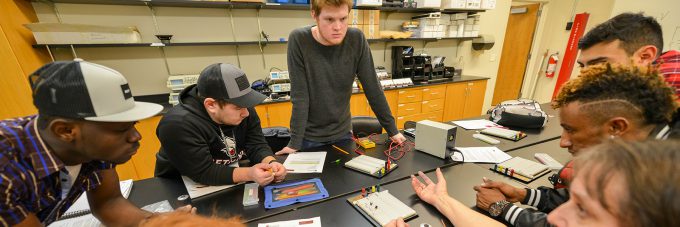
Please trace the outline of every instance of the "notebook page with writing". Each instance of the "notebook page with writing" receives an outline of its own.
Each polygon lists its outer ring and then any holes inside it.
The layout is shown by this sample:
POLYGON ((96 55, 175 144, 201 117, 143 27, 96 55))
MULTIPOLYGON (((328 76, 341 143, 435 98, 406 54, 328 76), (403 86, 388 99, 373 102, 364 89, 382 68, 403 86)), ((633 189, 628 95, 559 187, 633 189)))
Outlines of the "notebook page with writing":
MULTIPOLYGON (((78 214, 85 214, 90 212, 89 202, 88 201, 86 192, 83 193, 62 216, 72 216, 78 214)), ((120 181, 120 191, 124 198, 126 198, 129 196, 133 183, 132 179, 120 181)))
POLYGON ((549 167, 540 163, 519 157, 515 157, 498 165, 504 168, 508 168, 514 170, 514 172, 523 175, 527 177, 534 178, 544 172, 550 169, 549 167))

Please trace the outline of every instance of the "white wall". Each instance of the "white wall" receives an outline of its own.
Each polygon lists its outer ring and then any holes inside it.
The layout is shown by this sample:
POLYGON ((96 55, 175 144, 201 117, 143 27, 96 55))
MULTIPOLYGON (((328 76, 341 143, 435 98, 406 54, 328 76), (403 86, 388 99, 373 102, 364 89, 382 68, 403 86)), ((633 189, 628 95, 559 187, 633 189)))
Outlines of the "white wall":
POLYGON ((647 0, 643 1, 637 0, 616 0, 613 6, 611 14, 612 17, 624 12, 643 12, 647 15, 655 17, 662 27, 664 42, 664 50, 669 50, 671 49, 680 50, 680 1, 676 0, 647 0))
POLYGON ((492 78, 487 83, 485 98, 483 106, 483 112, 490 108, 493 95, 493 90, 495 86, 500 59, 503 47, 505 45, 504 40, 509 14, 511 4, 511 0, 498 0, 495 9, 483 13, 480 19, 480 25, 481 29, 480 34, 485 34, 492 35, 495 39, 495 43, 492 49, 484 51, 476 51, 471 49, 471 42, 465 42, 461 43, 458 55, 462 57, 464 63, 463 72, 464 75, 474 75, 488 77, 492 78))
MULTIPOLYGON (((521 97, 531 98, 532 83, 538 78, 535 94, 533 98, 541 102, 546 102, 550 101, 556 82, 556 78, 548 78, 544 76, 545 64, 541 70, 539 67, 541 58, 548 48, 551 54, 559 50, 561 61, 563 57, 569 32, 563 29, 569 19, 574 0, 550 0, 545 5, 542 18, 539 23, 539 30, 536 37, 532 57, 528 65, 521 97)), ((624 12, 643 12, 648 15, 653 16, 658 20, 662 27, 664 35, 664 50, 675 49, 680 49, 680 1, 676 0, 616 0, 594 1, 576 1, 576 13, 587 12, 591 14, 586 27, 586 31, 614 16, 624 12)), ((570 78, 577 76, 579 68, 575 67, 570 78)))
MULTIPOLYGON (((58 22, 57 10, 62 23, 88 24, 118 26, 135 26, 140 31, 143 42, 158 42, 155 34, 173 34, 172 42, 253 41, 258 39, 258 29, 257 12, 253 9, 234 9, 232 13, 234 28, 232 33, 232 22, 228 9, 176 7, 154 7, 158 28, 157 32, 149 8, 141 6, 76 4, 56 3, 56 11, 49 4, 33 2, 39 22, 58 22)), ((286 70, 286 44, 270 44, 263 48, 262 54, 257 45, 232 46, 178 46, 164 48, 169 70, 167 71, 161 50, 157 48, 139 47, 75 48, 78 57, 112 67, 125 75, 135 95, 144 95, 168 93, 169 89, 165 87, 167 76, 179 74, 197 74, 207 65, 218 62, 237 64, 245 71, 251 81, 264 78, 272 67, 286 70)), ((498 65, 497 58, 501 51, 510 0, 499 0, 497 9, 481 13, 482 33, 494 35, 499 41, 493 49, 482 53, 471 53, 470 41, 442 40, 437 42, 407 41, 371 43, 372 54, 376 66, 384 66, 391 70, 391 45, 407 45, 414 46, 417 53, 424 53, 447 56, 446 65, 454 65, 457 57, 463 57, 465 64, 464 74, 495 78, 498 65), (489 62, 489 55, 497 59, 489 62)), ((315 23, 307 10, 261 10, 260 15, 260 26, 269 35, 271 40, 287 39, 289 32, 295 28, 315 23)), ((403 13, 381 13, 381 30, 398 30, 402 22, 408 20, 415 14, 403 13)), ((59 48, 53 51, 57 60, 66 60, 74 58, 69 48, 59 48)), ((491 90, 487 89, 486 106, 490 103, 491 90)), ((493 88, 493 78, 487 88, 493 88)))
MULTIPOLYGON (((586 12, 590 14, 585 30, 586 32, 596 25, 605 21, 610 18, 610 14, 614 0, 585 1, 571 0, 550 0, 544 4, 542 16, 539 20, 539 24, 532 52, 532 57, 529 62, 522 90, 522 97, 528 98, 532 98, 540 102, 550 102, 558 76, 551 78, 544 77, 544 67, 540 69, 542 55, 548 50, 551 54, 559 51, 560 61, 555 72, 559 72, 563 58, 570 31, 565 30, 566 24, 572 17, 571 13, 575 4, 575 13, 581 13, 586 12), (537 78, 534 97, 531 97, 532 91, 532 85, 537 78)), ((578 74, 579 68, 575 66, 570 78, 575 78, 578 74)))

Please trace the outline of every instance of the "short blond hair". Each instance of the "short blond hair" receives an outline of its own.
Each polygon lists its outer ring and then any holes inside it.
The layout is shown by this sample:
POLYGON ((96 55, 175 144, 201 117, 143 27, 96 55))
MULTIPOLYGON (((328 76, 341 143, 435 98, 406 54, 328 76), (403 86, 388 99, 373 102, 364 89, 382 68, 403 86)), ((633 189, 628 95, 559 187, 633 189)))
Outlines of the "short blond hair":
POLYGON ((321 12, 321 8, 322 9, 329 6, 339 7, 343 5, 347 5, 349 10, 351 9, 353 5, 353 1, 351 0, 310 0, 311 9, 314 13, 314 15, 318 17, 318 16, 321 12))

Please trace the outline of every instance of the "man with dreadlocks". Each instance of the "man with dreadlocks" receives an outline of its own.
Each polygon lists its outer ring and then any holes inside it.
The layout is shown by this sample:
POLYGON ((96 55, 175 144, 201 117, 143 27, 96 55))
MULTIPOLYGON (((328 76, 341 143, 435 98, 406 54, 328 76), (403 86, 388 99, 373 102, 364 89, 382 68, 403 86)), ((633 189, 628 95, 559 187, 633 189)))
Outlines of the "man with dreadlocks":
MULTIPOLYGON (((553 104, 553 108, 559 108, 560 122, 563 129, 559 146, 567 149, 572 155, 577 156, 581 150, 601 143, 609 139, 620 138, 625 141, 639 141, 647 139, 667 139, 673 129, 668 124, 676 107, 672 91, 656 71, 648 68, 613 66, 608 63, 589 67, 582 70, 580 76, 564 85, 553 104)), ((477 192, 477 207, 491 212, 492 216, 504 219, 514 226, 547 226, 547 214, 561 204, 567 201, 569 196, 566 186, 572 178, 571 162, 551 178, 554 188, 540 187, 536 189, 527 189, 516 188, 504 183, 485 180, 481 185, 474 187, 477 192), (512 204, 516 202, 532 206, 537 209, 525 209, 512 204)))

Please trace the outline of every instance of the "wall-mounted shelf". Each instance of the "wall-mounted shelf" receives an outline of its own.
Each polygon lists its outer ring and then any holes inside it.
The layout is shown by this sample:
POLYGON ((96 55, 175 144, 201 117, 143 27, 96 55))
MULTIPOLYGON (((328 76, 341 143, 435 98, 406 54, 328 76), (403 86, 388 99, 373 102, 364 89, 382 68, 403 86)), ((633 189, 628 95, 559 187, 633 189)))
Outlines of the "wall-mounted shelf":
MULTIPOLYGON (((41 0, 46 2, 59 3, 88 4, 119 5, 142 5, 178 7, 212 8, 224 8, 247 9, 261 9, 284 10, 309 10, 311 5, 305 4, 286 4, 266 3, 244 2, 214 1, 182 0, 41 0)), ((446 13, 469 12, 484 12, 486 9, 439 9, 417 8, 378 7, 362 6, 356 6, 352 8, 358 9, 379 10, 386 12, 413 13, 418 13, 441 12, 446 13)))
MULTIPOLYGON (((152 46, 152 43, 109 43, 107 44, 34 44, 33 48, 41 48, 46 47, 55 48, 88 47, 88 48, 99 47, 159 47, 157 46, 152 46)), ((200 46, 223 45, 257 45, 261 42, 255 41, 239 41, 237 42, 196 42, 174 43, 165 44, 166 47, 179 46, 200 46)), ((477 37, 443 37, 441 38, 417 38, 395 39, 391 39, 387 38, 383 39, 367 39, 367 41, 372 43, 377 42, 411 41, 427 41, 450 40, 470 40, 477 37)), ((262 41, 263 44, 284 44, 288 41, 262 41)))

